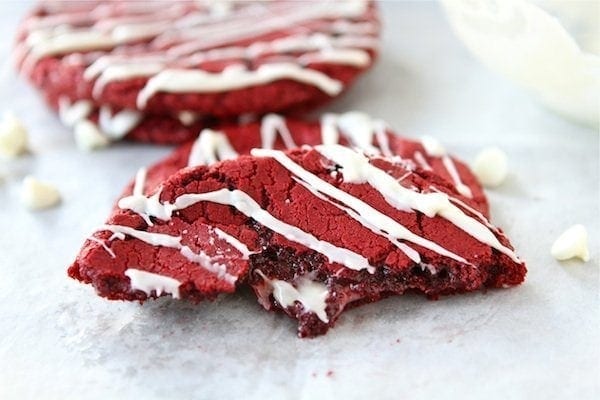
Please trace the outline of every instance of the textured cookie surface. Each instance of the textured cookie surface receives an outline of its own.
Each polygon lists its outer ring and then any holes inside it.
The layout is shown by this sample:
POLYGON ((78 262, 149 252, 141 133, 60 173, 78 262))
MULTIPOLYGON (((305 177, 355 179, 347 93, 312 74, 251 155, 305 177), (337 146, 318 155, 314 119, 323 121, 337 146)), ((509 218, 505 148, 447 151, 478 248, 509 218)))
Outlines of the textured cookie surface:
MULTIPOLYGON (((362 112, 353 111, 342 114, 325 114, 319 122, 308 122, 285 117, 274 114, 270 114, 257 121, 239 125, 225 125, 215 130, 207 129, 202 131, 196 140, 181 146, 170 155, 149 168, 146 173, 144 191, 150 193, 164 180, 182 168, 190 166, 209 165, 221 160, 234 158, 241 154, 249 154, 253 148, 276 149, 290 149, 304 145, 314 146, 322 144, 343 144, 375 156, 392 158, 396 163, 401 163, 409 170, 419 169, 423 175, 434 174, 448 182, 456 192, 466 198, 465 206, 472 207, 488 217, 488 207, 487 200, 479 183, 468 167, 463 162, 449 155, 441 145, 432 138, 411 139, 394 134, 384 121, 375 119, 362 112)), ((126 190, 126 195, 131 194, 133 184, 126 190)))
MULTIPOLYGON (((206 117, 229 118, 248 113, 259 114, 273 111, 298 110, 312 107, 339 95, 361 73, 372 65, 378 44, 379 25, 374 4, 368 0, 343 1, 238 1, 216 2, 162 1, 144 3, 131 1, 67 2, 43 1, 21 25, 15 51, 20 70, 39 88, 53 107, 68 110, 81 101, 88 101, 107 116, 121 111, 129 114, 130 131, 148 116, 162 115, 184 121, 182 128, 206 117)), ((132 138, 147 139, 150 133, 137 131, 132 138)))
POLYGON ((433 296, 518 284, 523 280, 526 270, 501 231, 490 224, 482 214, 463 207, 470 200, 457 192, 446 180, 432 173, 408 169, 404 163, 376 156, 368 157, 345 146, 329 144, 286 151, 258 149, 248 155, 206 166, 184 169, 168 178, 152 193, 142 194, 142 183, 136 186, 134 193, 118 202, 120 207, 88 242, 68 272, 71 276, 94 285, 99 294, 111 298, 140 300, 167 292, 179 297, 198 300, 234 290, 236 284, 250 283, 265 308, 282 310, 299 321, 299 336, 314 336, 326 332, 344 309, 408 290, 418 291, 433 296))

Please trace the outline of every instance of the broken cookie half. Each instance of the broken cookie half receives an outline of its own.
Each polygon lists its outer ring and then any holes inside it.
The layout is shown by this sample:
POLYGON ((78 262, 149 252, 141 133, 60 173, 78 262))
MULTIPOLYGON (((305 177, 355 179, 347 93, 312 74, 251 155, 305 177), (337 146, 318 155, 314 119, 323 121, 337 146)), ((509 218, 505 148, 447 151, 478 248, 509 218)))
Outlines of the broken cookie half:
POLYGON ((212 164, 182 169, 151 188, 137 182, 132 194, 123 198, 108 221, 86 243, 69 272, 70 276, 93 285, 99 294, 112 299, 141 300, 166 294, 197 301, 232 292, 240 285, 250 284, 265 309, 281 310, 299 322, 299 336, 308 337, 325 333, 345 309, 407 291, 417 291, 434 298, 440 295, 520 284, 527 271, 501 230, 490 224, 483 210, 451 182, 429 170, 413 166, 400 157, 388 157, 337 144, 326 144, 286 150, 260 149, 212 164))

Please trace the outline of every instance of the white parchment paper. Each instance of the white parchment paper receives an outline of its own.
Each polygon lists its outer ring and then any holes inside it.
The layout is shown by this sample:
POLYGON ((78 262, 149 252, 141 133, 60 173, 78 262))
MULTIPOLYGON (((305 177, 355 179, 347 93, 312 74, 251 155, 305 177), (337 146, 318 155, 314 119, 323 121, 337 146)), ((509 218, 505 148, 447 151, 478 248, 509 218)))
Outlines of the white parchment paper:
POLYGON ((70 135, 46 109, 33 91, 13 74, 8 57, 15 25, 28 6, 26 2, 0 2, 0 110, 12 109, 30 129, 32 155, 14 162, 0 161, 0 172, 5 178, 0 187, 0 399, 124 399, 128 398, 263 399, 298 399, 567 398, 590 399, 599 396, 600 325, 599 298, 599 133, 570 123, 552 115, 511 84, 480 66, 453 36, 437 3, 383 3, 385 30, 383 52, 377 67, 328 110, 360 109, 387 120, 405 135, 427 134, 441 139, 449 150, 469 161, 483 146, 496 145, 508 152, 512 174, 501 188, 489 192, 494 222, 503 227, 530 268, 527 280, 521 287, 450 297, 432 303, 419 296, 396 297, 347 312, 326 336, 311 340, 297 339, 294 322, 283 316, 263 311, 249 291, 197 306, 165 299, 143 305, 113 302, 98 298, 91 288, 68 279, 65 271, 86 235, 104 221, 116 196, 138 168, 168 153, 167 148, 125 144, 91 154, 78 152, 70 135), (19 201, 20 181, 26 173, 56 183, 65 198, 60 208, 38 213, 27 212, 19 201), (590 233, 591 261, 558 263, 548 255, 552 242, 566 228, 575 223, 585 223, 590 233))

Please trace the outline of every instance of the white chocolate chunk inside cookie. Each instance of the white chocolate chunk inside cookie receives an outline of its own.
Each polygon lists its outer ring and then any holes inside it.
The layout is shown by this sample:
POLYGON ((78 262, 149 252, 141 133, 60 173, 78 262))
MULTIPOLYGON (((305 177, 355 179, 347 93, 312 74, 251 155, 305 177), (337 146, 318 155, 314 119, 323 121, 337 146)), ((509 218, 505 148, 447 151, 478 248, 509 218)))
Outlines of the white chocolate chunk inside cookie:
POLYGON ((503 183, 508 173, 508 163, 506 154, 500 149, 496 147, 490 147, 482 150, 477 156, 472 165, 472 169, 480 183, 487 187, 496 187, 503 183))
POLYGON ((106 147, 110 142, 108 138, 102 134, 96 125, 89 120, 85 119, 76 123, 74 129, 74 136, 78 148, 84 151, 91 151, 106 147))
POLYGON ((31 210, 39 210, 49 208, 57 205, 60 201, 60 194, 54 186, 46 182, 42 182, 31 176, 27 176, 23 182, 22 197, 22 201, 25 206, 31 210))
POLYGON ((588 240, 588 236, 586 228, 582 224, 578 224, 571 227, 561 234, 554 243, 551 249, 551 253, 554 258, 561 261, 575 258, 579 258, 585 262, 589 260, 588 240))
POLYGON ((15 115, 10 112, 6 112, 0 122, 0 155, 9 158, 15 158, 27 152, 28 138, 27 130, 23 125, 16 117, 15 115))

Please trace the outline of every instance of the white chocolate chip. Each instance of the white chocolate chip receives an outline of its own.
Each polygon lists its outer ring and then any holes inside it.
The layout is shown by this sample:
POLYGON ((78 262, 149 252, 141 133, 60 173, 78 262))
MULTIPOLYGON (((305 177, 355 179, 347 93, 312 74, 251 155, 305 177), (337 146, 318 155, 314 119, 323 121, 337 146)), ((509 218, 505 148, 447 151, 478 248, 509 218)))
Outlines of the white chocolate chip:
POLYGON ((177 114, 178 120, 185 126, 190 126, 195 123, 198 119, 198 114, 191 111, 182 111, 177 114))
POLYGON ((426 151, 427 155, 434 157, 441 157, 446 154, 446 150, 438 140, 432 137, 428 136, 422 136, 421 139, 421 143, 426 151))
POLYGON ((482 150, 477 156, 472 164, 472 170, 480 183, 487 187, 496 187, 503 183, 508 173, 508 163, 506 154, 498 148, 494 147, 490 147, 482 150))
POLYGON ((31 210, 39 210, 49 208, 57 205, 60 201, 60 195, 57 189, 50 184, 38 180, 31 176, 27 176, 23 181, 22 200, 25 206, 31 210))
POLYGON ((571 227, 561 234, 554 243, 551 249, 551 253, 554 258, 558 260, 567 260, 573 258, 579 258, 585 262, 589 260, 588 240, 588 236, 586 228, 582 224, 578 224, 571 227))
POLYGON ((0 124, 0 155, 9 158, 15 158, 27 152, 28 139, 27 130, 14 114, 6 112, 0 124))
POLYGON ((109 139, 103 135, 96 125, 89 120, 85 119, 76 123, 74 129, 74 134, 76 143, 79 149, 86 151, 91 151, 105 147, 110 143, 109 139))

